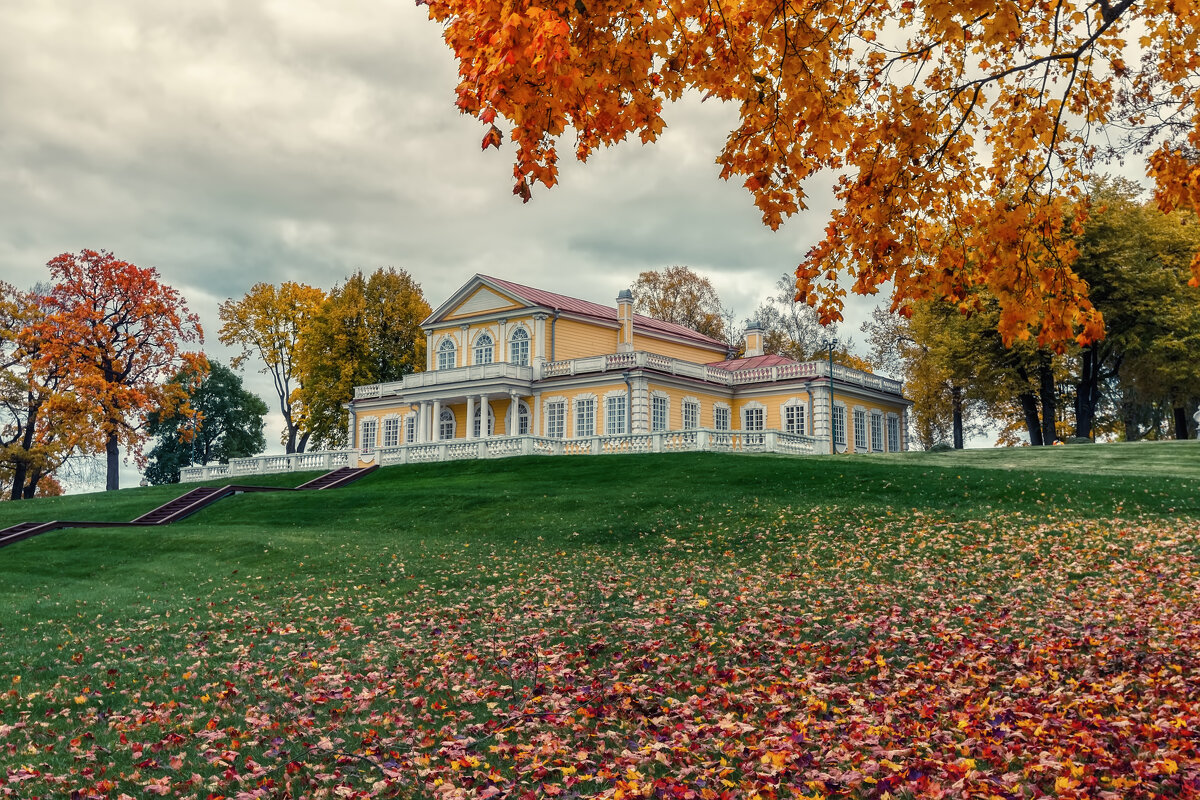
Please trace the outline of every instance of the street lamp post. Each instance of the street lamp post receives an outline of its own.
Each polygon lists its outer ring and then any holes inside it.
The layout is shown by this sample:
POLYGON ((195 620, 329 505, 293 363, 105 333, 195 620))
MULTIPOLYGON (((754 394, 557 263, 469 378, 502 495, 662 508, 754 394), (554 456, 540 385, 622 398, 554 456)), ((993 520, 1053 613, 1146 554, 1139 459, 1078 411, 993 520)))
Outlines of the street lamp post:
POLYGON ((823 341, 822 346, 828 351, 829 385, 829 418, 830 454, 836 454, 834 416, 834 385, 833 352, 839 341, 835 338, 828 338, 823 341))

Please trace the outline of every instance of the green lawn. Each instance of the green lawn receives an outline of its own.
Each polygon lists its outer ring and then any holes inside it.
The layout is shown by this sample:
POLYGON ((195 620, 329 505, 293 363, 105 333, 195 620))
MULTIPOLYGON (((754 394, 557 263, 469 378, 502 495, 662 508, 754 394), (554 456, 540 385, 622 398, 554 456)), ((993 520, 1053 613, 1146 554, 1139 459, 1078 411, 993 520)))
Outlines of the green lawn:
MULTIPOLYGON (((1200 615, 1200 444, 1183 442, 876 456, 799 458, 705 454, 504 460, 387 468, 339 491, 237 495, 171 527, 57 531, 0 550, 0 700, 1 796, 142 797, 148 792, 187 797, 543 796, 782 797, 964 796, 1195 796, 1200 793, 1200 615)), ((153 488, 0 505, 0 526, 28 519, 131 519, 187 488, 153 488)), ((267 476, 254 483, 296 486, 312 475, 267 476)))

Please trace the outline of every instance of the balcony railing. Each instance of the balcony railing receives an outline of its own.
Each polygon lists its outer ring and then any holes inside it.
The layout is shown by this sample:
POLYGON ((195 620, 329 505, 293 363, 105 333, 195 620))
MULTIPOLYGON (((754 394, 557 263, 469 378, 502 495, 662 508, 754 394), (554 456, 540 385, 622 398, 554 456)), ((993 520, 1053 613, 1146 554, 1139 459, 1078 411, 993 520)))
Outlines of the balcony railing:
MULTIPOLYGON (((383 466, 460 460, 493 459, 525 455, 592 455, 707 451, 722 452, 752 452, 804 455, 827 452, 827 440, 779 431, 723 431, 697 429, 653 433, 562 439, 528 435, 465 440, 457 439, 440 442, 381 447, 361 456, 363 460, 383 466)), ((234 460, 230 464, 181 469, 181 483, 233 476, 357 466, 360 454, 352 449, 320 453, 308 453, 297 456, 267 456, 234 460)))
MULTIPOLYGON (((508 379, 526 383, 538 378, 547 378, 638 369, 649 369, 729 387, 802 378, 828 378, 829 367, 826 361, 813 361, 733 371, 706 364, 695 363, 644 351, 608 354, 543 363, 538 372, 532 367, 501 363, 413 373, 398 381, 355 387, 355 399, 374 399, 426 387, 448 386, 492 379, 508 379)), ((902 388, 901 382, 834 364, 834 381, 900 395, 902 388)))
MULTIPOLYGON (((829 367, 826 361, 813 361, 732 371, 706 364, 700 364, 642 351, 625 353, 610 354, 544 363, 541 373, 542 378, 634 369, 650 369, 675 375, 689 377, 724 386, 732 386, 808 378, 828 378, 829 367)), ((900 382, 840 365, 834 364, 834 381, 896 394, 900 394, 903 386, 900 382)))
POLYGON ((414 373, 404 376, 402 380, 355 387, 355 399, 370 399, 391 395, 397 395, 407 391, 427 387, 447 386, 491 379, 509 379, 526 383, 531 382, 534 376, 533 367, 502 362, 496 363, 414 373))

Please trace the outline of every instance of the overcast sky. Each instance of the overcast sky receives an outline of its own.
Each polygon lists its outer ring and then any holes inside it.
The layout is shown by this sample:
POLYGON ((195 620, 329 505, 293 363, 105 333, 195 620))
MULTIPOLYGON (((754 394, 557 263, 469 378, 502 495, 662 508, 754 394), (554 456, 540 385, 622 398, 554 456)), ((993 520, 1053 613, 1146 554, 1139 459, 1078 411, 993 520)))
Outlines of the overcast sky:
MULTIPOLYGON (((327 289, 354 270, 393 266, 410 271, 435 307, 477 271, 608 304, 643 271, 684 263, 712 280, 725 304, 745 319, 818 238, 828 216, 828 183, 810 187, 810 209, 771 234, 740 185, 721 183, 714 160, 735 117, 735 108, 691 99, 667 110, 668 130, 654 146, 629 142, 595 155, 587 165, 563 162, 558 188, 537 190, 526 206, 511 194, 511 149, 480 151, 484 127, 454 110, 455 65, 438 29, 411 0, 195 0, 191 2, 62 0, 0 1, 7 34, 0 62, 0 278, 23 288, 45 278, 45 263, 60 252, 102 248, 143 267, 155 267, 202 318, 209 355, 228 358, 216 339, 218 303, 244 294, 254 282, 300 281, 327 289)), ((844 330, 862 342, 858 327, 872 304, 852 296, 844 330)), ((246 384, 272 402, 269 384, 250 371, 246 384)), ((276 451, 278 419, 271 420, 267 439, 276 451)))

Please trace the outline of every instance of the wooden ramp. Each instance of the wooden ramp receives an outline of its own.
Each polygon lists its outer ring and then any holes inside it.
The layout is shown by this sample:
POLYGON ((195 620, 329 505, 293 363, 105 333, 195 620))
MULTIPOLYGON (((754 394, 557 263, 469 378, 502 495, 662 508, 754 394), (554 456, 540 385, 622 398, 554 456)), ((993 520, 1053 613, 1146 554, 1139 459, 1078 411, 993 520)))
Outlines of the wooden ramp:
POLYGON ((353 482, 378 469, 378 465, 364 468, 352 468, 348 467, 337 469, 295 488, 240 485, 230 485, 219 487, 198 487, 129 522, 112 522, 60 520, 41 522, 24 522, 0 530, 0 548, 49 531, 66 528, 95 528, 167 525, 184 518, 228 496, 249 492, 284 492, 322 490, 340 488, 353 482))

